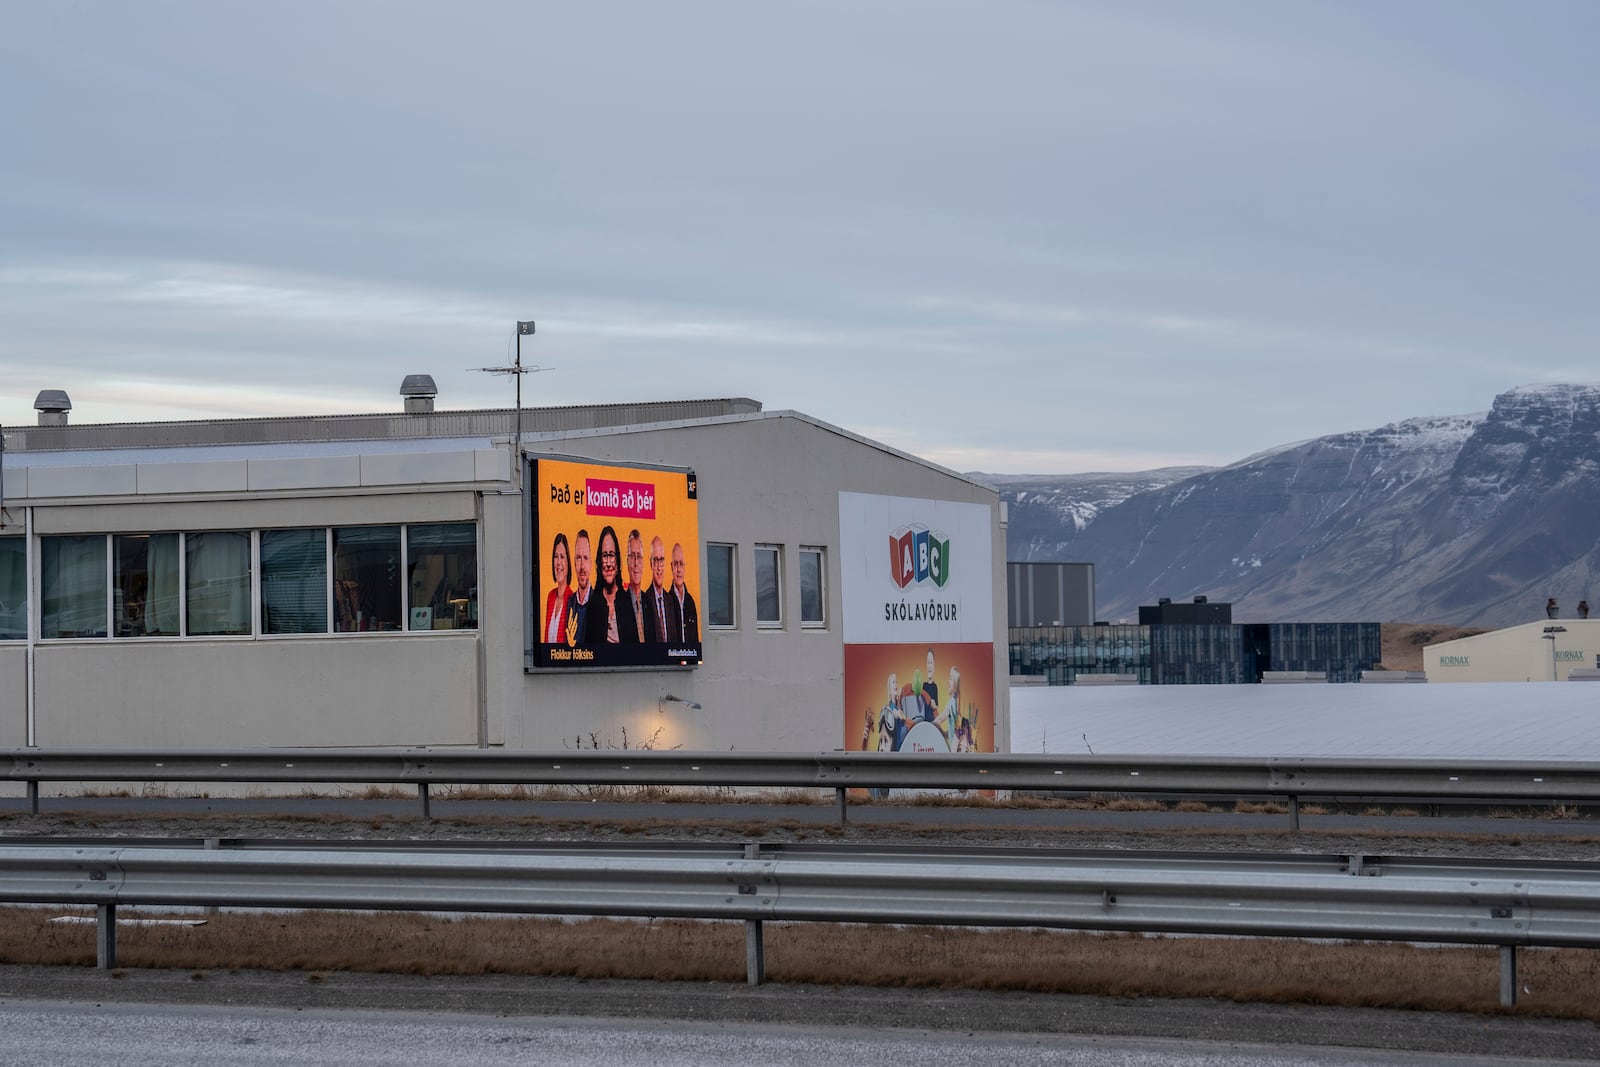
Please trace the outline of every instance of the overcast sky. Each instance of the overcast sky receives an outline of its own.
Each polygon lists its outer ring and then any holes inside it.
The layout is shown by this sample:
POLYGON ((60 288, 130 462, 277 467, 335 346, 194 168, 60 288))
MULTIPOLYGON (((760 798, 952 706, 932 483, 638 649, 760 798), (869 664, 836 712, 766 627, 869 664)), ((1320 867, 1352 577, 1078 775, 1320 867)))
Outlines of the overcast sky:
POLYGON ((1057 473, 1232 461, 1273 445, 1418 415, 1478 412, 1513 385, 1600 379, 1600 2, 1442 0, 984 1, 411 2, 51 2, 7 4, 0 44, 0 424, 32 423, 39 389, 66 388, 78 422, 397 410, 405 373, 432 373, 442 408, 510 406, 510 380, 470 370, 509 362, 516 319, 539 322, 523 360, 553 368, 523 379, 529 405, 740 395, 803 412, 962 470, 1057 473))

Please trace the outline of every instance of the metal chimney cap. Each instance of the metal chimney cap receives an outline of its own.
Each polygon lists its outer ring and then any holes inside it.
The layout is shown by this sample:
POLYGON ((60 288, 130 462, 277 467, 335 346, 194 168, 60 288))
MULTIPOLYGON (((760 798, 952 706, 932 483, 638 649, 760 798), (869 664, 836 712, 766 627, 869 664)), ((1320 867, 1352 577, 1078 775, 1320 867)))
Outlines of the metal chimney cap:
POLYGON ((404 397, 437 397, 438 390, 433 378, 427 374, 410 374, 405 377, 400 387, 400 395, 404 397))
POLYGON ((45 412, 65 412, 72 410, 72 404, 66 391, 57 389, 45 389, 38 393, 33 406, 36 411, 45 412))

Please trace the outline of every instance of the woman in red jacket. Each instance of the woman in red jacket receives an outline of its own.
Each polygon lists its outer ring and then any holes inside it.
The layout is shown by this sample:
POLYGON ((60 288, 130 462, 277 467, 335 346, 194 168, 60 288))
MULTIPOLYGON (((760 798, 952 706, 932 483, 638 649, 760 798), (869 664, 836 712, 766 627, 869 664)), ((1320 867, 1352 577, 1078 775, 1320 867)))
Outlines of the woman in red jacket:
POLYGON ((566 644, 569 589, 569 552, 567 539, 563 533, 556 533, 552 549, 551 575, 555 584, 547 596, 545 606, 542 639, 545 644, 566 644))

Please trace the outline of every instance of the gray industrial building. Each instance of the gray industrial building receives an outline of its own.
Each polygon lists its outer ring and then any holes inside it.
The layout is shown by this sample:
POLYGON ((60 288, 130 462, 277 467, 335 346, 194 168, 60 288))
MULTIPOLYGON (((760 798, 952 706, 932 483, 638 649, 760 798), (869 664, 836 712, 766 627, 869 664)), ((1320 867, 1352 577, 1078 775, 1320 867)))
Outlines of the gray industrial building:
POLYGON ((524 410, 434 411, 431 380, 415 375, 392 414, 95 425, 70 423, 65 394, 40 393, 38 425, 7 427, 0 467, 0 746, 503 746, 522 749, 655 746, 729 751, 901 747, 882 711, 905 702, 886 676, 946 697, 956 713, 920 732, 915 748, 1008 749, 1003 512, 993 488, 817 419, 735 398, 524 410), (678 597, 673 612, 591 608, 608 569, 634 571, 678 597), (592 564, 593 586, 572 581, 592 564))

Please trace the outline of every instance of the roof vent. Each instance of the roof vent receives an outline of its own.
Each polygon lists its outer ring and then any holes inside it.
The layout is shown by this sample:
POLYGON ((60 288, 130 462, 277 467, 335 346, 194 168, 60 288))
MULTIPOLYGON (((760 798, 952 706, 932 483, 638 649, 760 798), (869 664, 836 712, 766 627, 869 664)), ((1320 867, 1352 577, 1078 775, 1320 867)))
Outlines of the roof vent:
POLYGON ((48 389, 39 391, 33 406, 38 413, 38 426, 65 426, 68 421, 67 413, 73 408, 69 397, 64 390, 48 389))
POLYGON ((400 388, 400 395, 404 398, 405 412, 410 413, 426 413, 434 411, 434 401, 438 390, 430 374, 410 374, 405 377, 400 388))

